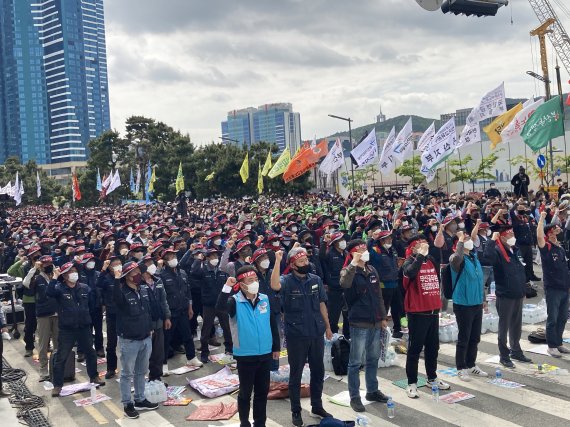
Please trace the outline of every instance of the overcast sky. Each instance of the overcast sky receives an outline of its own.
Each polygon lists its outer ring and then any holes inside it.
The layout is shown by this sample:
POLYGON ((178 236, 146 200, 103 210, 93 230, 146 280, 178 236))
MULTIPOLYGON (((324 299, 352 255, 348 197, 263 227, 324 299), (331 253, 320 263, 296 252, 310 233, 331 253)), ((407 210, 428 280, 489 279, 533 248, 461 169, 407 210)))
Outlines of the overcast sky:
MULTIPOLYGON (((476 18, 425 11, 412 0, 111 0, 105 3, 112 125, 122 132, 125 119, 132 114, 149 116, 189 133, 196 144, 210 143, 221 135, 220 124, 230 110, 276 102, 290 102, 301 117, 303 139, 328 135, 346 128, 343 123, 327 117, 329 113, 353 117, 355 127, 372 123, 380 105, 388 117, 410 114, 439 118, 439 114, 474 105, 484 93, 504 81, 507 97, 525 97, 542 94, 542 89, 524 72, 538 69, 538 43, 530 40, 529 31, 540 24, 526 0, 512 0, 513 6, 501 8, 496 17, 476 18)), ((570 30, 570 20, 559 11, 561 22, 570 30)), ((563 82, 569 77, 564 69, 563 82)), ((549 62, 554 57, 549 49, 549 62)))

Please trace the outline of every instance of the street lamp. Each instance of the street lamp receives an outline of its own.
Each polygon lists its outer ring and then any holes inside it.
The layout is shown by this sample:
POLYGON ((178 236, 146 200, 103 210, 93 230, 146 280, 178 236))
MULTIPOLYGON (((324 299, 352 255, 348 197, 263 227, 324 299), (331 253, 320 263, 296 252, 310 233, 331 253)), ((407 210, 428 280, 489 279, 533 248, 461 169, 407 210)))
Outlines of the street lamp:
MULTIPOLYGON (((352 137, 351 132, 351 124, 353 120, 351 118, 347 118, 331 114, 328 114, 329 117, 341 120, 348 122, 349 132, 349 138, 350 142, 351 150, 354 148, 353 145, 352 137)), ((352 189, 353 193, 355 191, 354 170, 354 165, 351 158, 351 171, 352 189)))
POLYGON ((222 136, 218 138, 224 141, 235 142, 236 144, 240 144, 240 141, 232 138, 222 136))

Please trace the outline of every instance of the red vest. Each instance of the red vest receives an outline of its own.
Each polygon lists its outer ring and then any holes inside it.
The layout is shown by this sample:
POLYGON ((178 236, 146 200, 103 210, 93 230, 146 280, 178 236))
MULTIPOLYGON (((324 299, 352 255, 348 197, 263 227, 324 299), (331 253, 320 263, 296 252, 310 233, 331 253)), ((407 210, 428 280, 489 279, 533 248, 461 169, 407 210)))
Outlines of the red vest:
POLYGON ((435 266, 430 259, 423 263, 416 277, 413 279, 404 276, 403 281, 403 286, 406 291, 404 304, 406 312, 421 312, 441 309, 441 302, 439 278, 435 266))

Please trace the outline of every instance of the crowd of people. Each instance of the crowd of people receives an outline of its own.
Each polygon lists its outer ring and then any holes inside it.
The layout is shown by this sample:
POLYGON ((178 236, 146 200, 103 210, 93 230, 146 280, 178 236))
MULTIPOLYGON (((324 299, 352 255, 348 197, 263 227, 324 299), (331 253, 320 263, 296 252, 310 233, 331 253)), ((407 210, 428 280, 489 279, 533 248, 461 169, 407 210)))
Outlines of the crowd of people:
POLYGON ((349 340, 348 385, 351 407, 358 412, 366 411, 361 401, 359 371, 364 366, 367 401, 388 402, 376 378, 384 328, 391 327, 393 337, 408 336, 406 361, 407 397, 420 398, 417 388, 419 356, 423 350, 428 383, 444 391, 451 386, 437 376, 439 316, 451 299, 459 330, 455 361, 460 380, 469 381, 488 374, 475 363, 487 293, 494 292, 499 319, 498 348, 502 366, 515 369, 514 362, 531 363, 520 347, 523 300, 534 291, 533 282, 543 281, 548 312, 546 331, 549 355, 557 357, 570 351, 561 344, 567 316, 570 278, 566 254, 566 231, 570 230, 569 203, 563 190, 557 202, 542 188, 529 195, 524 176, 515 183, 519 192, 502 194, 493 184, 485 193, 446 194, 441 187, 431 192, 423 185, 409 193, 389 190, 372 194, 356 192, 347 198, 327 193, 239 200, 223 199, 162 204, 110 206, 82 209, 57 209, 45 206, 8 209, 0 251, 0 270, 23 280, 17 291, 25 311, 24 357, 38 353, 40 382, 49 380, 48 353, 54 351, 52 397, 60 396, 66 362, 76 349, 79 362, 85 360, 90 381, 100 386, 115 376, 120 359, 120 391, 126 417, 137 418, 140 411, 159 407, 144 398, 145 380, 162 381, 169 373, 168 359, 178 352, 185 353, 188 366, 194 369, 209 362, 209 346, 221 347, 236 360, 240 384, 238 403, 241 426, 248 426, 252 393, 254 426, 265 426, 270 371, 278 368, 279 353, 285 337, 290 368, 289 388, 293 426, 302 426, 300 396, 302 369, 309 362, 312 414, 330 418, 322 403, 325 340, 340 332, 349 340), (533 248, 538 247, 544 271, 542 280, 533 271, 533 248), (96 358, 107 357, 107 373, 100 379, 96 358), (219 343, 214 332, 216 318, 224 334, 219 343), (446 278, 452 288, 446 298, 446 278))

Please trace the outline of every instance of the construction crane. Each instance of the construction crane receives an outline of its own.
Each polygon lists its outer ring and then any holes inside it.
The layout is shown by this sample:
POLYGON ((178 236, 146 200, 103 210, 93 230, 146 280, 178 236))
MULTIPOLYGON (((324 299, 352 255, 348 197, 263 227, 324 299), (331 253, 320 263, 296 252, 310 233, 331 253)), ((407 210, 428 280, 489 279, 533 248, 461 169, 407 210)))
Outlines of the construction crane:
POLYGON ((570 74, 570 39, 548 0, 528 0, 536 15, 541 24, 541 26, 531 32, 531 35, 537 35, 547 28, 549 28, 542 34, 547 34, 555 50, 557 55, 569 74, 570 74), (534 34, 533 33, 538 30, 538 32, 534 34))

